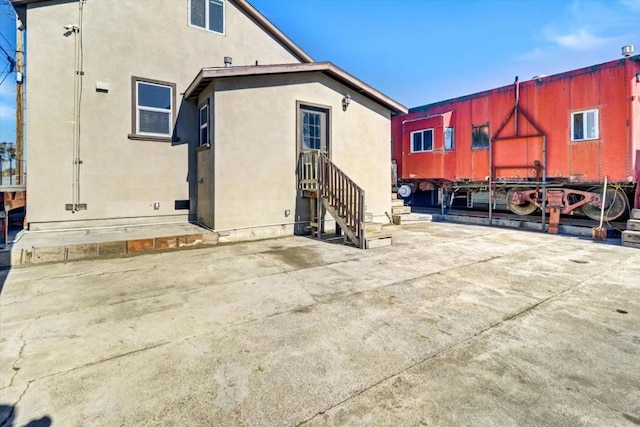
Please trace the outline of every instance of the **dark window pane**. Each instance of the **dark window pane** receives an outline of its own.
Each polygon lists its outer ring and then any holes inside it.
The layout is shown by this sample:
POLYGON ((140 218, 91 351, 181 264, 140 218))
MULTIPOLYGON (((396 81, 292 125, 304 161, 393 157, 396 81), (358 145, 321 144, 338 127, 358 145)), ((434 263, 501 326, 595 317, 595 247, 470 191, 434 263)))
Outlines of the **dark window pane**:
POLYGON ((205 0, 190 0, 191 5, 190 14, 190 20, 192 25, 204 28, 206 27, 205 22, 206 17, 205 14, 205 0))
POLYGON ((414 152, 421 151, 422 147, 422 133, 418 132, 413 134, 413 150, 414 152))
POLYGON ((218 0, 209 0, 209 29, 220 33, 224 32, 224 21, 223 17, 224 15, 223 3, 218 0))
POLYGON ((428 151, 433 150, 433 131, 431 130, 426 130, 428 131, 424 131, 423 142, 423 149, 424 151, 428 151))
POLYGON ((487 124, 483 126, 472 127, 472 148, 489 148, 489 128, 487 124))
POLYGON ((141 82, 138 82, 138 105, 143 106, 171 110, 171 88, 164 86, 153 85, 141 82))
POLYGON ((200 126, 202 126, 208 124, 208 107, 205 107, 200 110, 200 126))
POLYGON ((140 110, 139 115, 139 132, 148 133, 170 135, 170 113, 140 110))
POLYGON ((580 114, 574 114, 573 117, 573 140, 580 140, 584 139, 584 117, 583 113, 578 113, 580 114))
POLYGON ((208 144, 208 128, 205 127, 200 129, 200 142, 199 140, 200 145, 204 145, 208 144))

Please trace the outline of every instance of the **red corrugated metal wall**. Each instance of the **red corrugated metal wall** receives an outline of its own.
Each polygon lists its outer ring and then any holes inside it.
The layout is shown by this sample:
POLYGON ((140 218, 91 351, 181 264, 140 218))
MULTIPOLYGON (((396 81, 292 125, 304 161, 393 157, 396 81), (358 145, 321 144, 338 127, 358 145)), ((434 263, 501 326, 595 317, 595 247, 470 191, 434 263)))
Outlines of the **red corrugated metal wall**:
MULTIPOLYGON (((606 174, 611 181, 625 182, 636 173, 634 164, 636 153, 640 148, 640 105, 637 73, 640 72, 639 56, 634 59, 623 59, 587 68, 524 82, 519 85, 519 106, 547 137, 547 178, 565 178, 583 182, 600 182, 606 174), (571 141, 571 113, 598 109, 599 138, 593 140, 571 141)), ((394 145, 393 155, 398 164, 399 176, 404 179, 418 179, 460 181, 466 180, 479 181, 486 180, 489 175, 489 149, 471 149, 472 127, 488 124, 490 137, 494 135, 514 107, 515 84, 501 88, 412 109, 410 113, 393 119, 392 129, 394 145), (434 128, 434 151, 412 153, 410 137, 412 131, 434 128), (449 125, 455 128, 455 149, 450 152, 443 149, 443 128, 449 125), (448 114, 449 123, 444 124, 443 114, 448 114)), ((524 165, 532 165, 535 160, 542 161, 542 137, 495 140, 493 158, 497 177, 518 178, 535 176, 535 170, 524 165)), ((538 132, 520 113, 518 117, 518 135, 533 135, 538 132)), ((515 129, 513 117, 501 131, 499 137, 514 136, 515 129)))

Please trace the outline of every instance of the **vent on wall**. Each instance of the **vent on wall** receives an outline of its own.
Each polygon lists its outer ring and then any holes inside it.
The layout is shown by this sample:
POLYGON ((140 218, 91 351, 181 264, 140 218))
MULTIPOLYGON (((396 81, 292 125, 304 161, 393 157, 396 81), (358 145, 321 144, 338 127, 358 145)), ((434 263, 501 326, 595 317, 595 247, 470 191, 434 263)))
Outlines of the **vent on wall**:
POLYGON ((174 209, 177 210, 189 210, 190 208, 190 201, 188 200, 175 200, 175 204, 174 209))

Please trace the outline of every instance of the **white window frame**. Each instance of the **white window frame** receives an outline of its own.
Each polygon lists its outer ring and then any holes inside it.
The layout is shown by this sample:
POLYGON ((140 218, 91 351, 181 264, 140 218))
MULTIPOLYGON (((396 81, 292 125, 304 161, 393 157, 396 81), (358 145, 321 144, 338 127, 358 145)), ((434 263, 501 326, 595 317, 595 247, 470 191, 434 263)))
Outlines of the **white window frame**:
POLYGON ((570 124, 571 132, 571 141, 579 142, 583 141, 596 140, 600 138, 599 129, 599 109, 591 109, 587 110, 572 112, 570 117, 571 125, 570 124), (583 138, 579 139, 575 139, 575 131, 574 126, 575 122, 574 117, 579 114, 584 114, 583 123, 583 138), (587 125, 588 121, 586 119, 589 113, 594 113, 595 137, 588 137, 588 130, 587 125))
POLYGON ((445 151, 451 151, 455 150, 455 128, 451 126, 448 126, 443 128, 443 147, 445 151), (451 147, 447 149, 447 130, 450 130, 451 138, 451 147))
POLYGON ((137 135, 142 135, 164 137, 171 138, 173 134, 174 120, 174 86, 171 84, 162 84, 138 79, 136 82, 136 100, 135 104, 136 112, 136 127, 135 131, 137 135), (169 109, 158 108, 156 107, 141 106, 139 102, 139 90, 140 84, 168 88, 170 91, 169 99, 170 105, 169 109), (160 133, 144 132, 140 130, 140 111, 147 111, 169 113, 169 133, 160 133))
POLYGON ((433 128, 429 128, 427 129, 423 129, 411 132, 410 135, 410 148, 412 153, 431 152, 433 151, 434 143, 434 135, 435 133, 433 128), (414 134, 422 134, 422 149, 418 150, 414 150, 414 134), (428 132, 432 133, 431 134, 431 149, 424 149, 425 144, 424 133, 428 132))
POLYGON ((222 32, 220 32, 210 29, 209 14, 209 10, 210 0, 205 0, 205 27, 200 26, 192 24, 191 17, 191 6, 192 0, 188 0, 188 25, 191 27, 200 29, 211 32, 216 34, 225 35, 226 29, 226 0, 212 0, 218 2, 222 5, 222 32))
POLYGON ((199 113, 198 118, 199 122, 199 126, 198 147, 206 147, 210 146, 210 129, 209 124, 211 120, 210 116, 209 105, 209 100, 207 99, 206 103, 199 109, 199 113), (203 110, 206 110, 206 123, 202 124, 202 114, 203 110), (205 142, 202 141, 202 130, 206 130, 207 137, 205 142))

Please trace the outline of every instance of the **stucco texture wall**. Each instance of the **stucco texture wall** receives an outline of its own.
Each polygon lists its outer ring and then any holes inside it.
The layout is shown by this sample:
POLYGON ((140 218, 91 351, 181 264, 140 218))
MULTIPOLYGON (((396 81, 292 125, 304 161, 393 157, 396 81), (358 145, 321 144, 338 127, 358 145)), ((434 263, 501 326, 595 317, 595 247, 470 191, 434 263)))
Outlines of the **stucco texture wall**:
POLYGON ((202 67, 223 66, 223 56, 231 56, 235 65, 299 62, 296 58, 231 3, 226 4, 226 33, 222 35, 188 26, 188 0, 119 1, 87 1, 84 7, 83 34, 84 67, 81 124, 81 146, 80 203, 87 203, 87 210, 72 214, 64 208, 72 199, 74 96, 74 35, 65 36, 64 24, 78 24, 78 2, 55 1, 31 5, 28 10, 27 47, 27 103, 28 219, 34 229, 75 221, 91 220, 100 223, 141 220, 186 219, 186 211, 174 209, 174 201, 189 199, 195 185, 195 154, 188 146, 197 142, 196 106, 181 101, 181 95, 202 67), (177 87, 176 99, 179 111, 177 134, 181 141, 174 143, 128 139, 132 126, 132 75, 174 83, 177 87), (97 81, 108 83, 109 93, 96 92, 97 81), (154 210, 153 202, 160 202, 160 210, 154 210))
POLYGON ((296 210, 297 188, 296 170, 298 139, 296 132, 297 102, 317 104, 331 108, 331 156, 333 161, 359 185, 364 188, 366 208, 378 219, 386 219, 385 213, 390 211, 390 114, 388 110, 352 91, 321 73, 306 73, 293 75, 251 77, 223 79, 215 83, 215 164, 214 168, 215 186, 215 229, 226 229, 262 225, 291 223, 296 210), (342 98, 348 91, 353 99, 347 111, 342 111, 342 98), (285 210, 291 210, 291 217, 285 217, 285 210))

